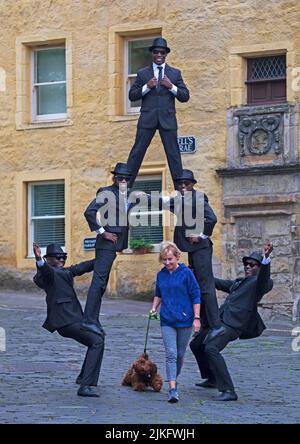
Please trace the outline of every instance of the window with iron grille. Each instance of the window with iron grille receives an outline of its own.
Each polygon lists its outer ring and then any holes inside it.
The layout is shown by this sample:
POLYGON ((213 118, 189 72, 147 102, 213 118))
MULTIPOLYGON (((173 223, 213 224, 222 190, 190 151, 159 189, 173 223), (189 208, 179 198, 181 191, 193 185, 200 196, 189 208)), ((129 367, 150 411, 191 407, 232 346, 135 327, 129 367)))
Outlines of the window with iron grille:
POLYGON ((247 59, 247 103, 250 105, 254 105, 286 102, 286 55, 275 56, 252 58, 247 59))
MULTIPOLYGON (((143 222, 147 222, 146 226, 142 225, 138 226, 131 226, 130 231, 130 239, 143 239, 148 242, 152 244, 158 244, 163 241, 163 211, 150 211, 147 205, 143 208, 139 206, 139 213, 135 212, 134 209, 130 212, 129 221, 130 223, 130 218, 134 217, 138 214, 143 218, 143 222)), ((132 186, 132 191, 138 190, 143 191, 149 194, 153 191, 161 193, 162 189, 162 180, 161 176, 152 176, 147 176, 137 177, 133 187, 132 186)))
POLYGON ((33 256, 32 247, 33 240, 41 246, 42 254, 45 254, 46 246, 51 243, 59 243, 63 248, 65 245, 65 190, 63 181, 53 181, 49 182, 44 182, 28 183, 28 256, 33 256))

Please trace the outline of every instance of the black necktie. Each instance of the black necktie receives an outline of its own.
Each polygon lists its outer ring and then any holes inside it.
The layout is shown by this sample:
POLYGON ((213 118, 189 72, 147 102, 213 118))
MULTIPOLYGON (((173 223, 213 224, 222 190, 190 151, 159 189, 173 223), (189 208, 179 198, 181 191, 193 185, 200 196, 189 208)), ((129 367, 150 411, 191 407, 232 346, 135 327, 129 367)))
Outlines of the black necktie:
POLYGON ((159 71, 158 78, 157 90, 159 91, 161 87, 160 88, 160 83, 162 79, 162 70, 163 68, 159 66, 157 67, 159 71))

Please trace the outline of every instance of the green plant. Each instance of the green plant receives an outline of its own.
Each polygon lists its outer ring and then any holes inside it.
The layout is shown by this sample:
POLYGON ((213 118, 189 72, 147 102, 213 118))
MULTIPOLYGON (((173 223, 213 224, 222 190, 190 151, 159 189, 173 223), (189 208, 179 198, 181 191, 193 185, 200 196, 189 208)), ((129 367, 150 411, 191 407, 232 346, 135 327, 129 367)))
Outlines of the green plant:
POLYGON ((136 239, 131 239, 129 244, 130 248, 135 250, 136 249, 150 249, 152 248, 152 244, 144 239, 145 238, 138 238, 136 239))

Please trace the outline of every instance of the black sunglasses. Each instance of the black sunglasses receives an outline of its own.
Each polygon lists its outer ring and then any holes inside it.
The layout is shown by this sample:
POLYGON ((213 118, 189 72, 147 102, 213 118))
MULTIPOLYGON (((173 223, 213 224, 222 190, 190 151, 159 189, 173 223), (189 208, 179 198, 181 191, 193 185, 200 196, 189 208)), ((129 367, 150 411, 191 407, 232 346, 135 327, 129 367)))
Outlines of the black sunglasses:
POLYGON ((191 184, 193 184, 193 182, 189 180, 180 180, 177 182, 179 186, 184 186, 182 185, 189 186, 191 184))
POLYGON ((50 256, 56 258, 58 260, 62 260, 66 261, 67 257, 67 255, 53 255, 55 256, 50 256))
POLYGON ((153 54, 158 54, 165 55, 167 54, 166 50, 154 49, 152 51, 153 54))
POLYGON ((245 267, 250 266, 252 268, 254 268, 256 266, 260 266, 260 264, 258 263, 248 262, 244 262, 244 265, 245 267))
POLYGON ((126 176, 122 176, 116 175, 115 178, 119 181, 123 181, 124 179, 127 183, 128 182, 130 181, 130 177, 126 176))

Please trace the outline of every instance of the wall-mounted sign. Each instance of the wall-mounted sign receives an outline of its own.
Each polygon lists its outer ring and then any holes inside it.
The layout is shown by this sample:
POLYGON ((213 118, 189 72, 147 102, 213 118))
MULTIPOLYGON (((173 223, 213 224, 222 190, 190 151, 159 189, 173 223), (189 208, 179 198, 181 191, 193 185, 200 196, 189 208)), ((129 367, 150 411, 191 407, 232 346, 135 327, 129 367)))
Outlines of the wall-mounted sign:
POLYGON ((96 242, 96 238, 85 238, 84 241, 84 250, 93 250, 95 247, 96 242))
POLYGON ((196 150, 196 138, 193 136, 179 136, 178 139, 179 148, 181 153, 183 154, 188 153, 190 154, 195 152, 196 150))

